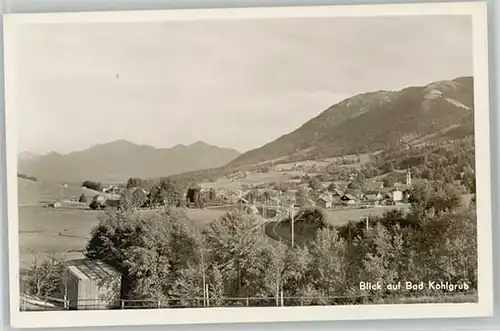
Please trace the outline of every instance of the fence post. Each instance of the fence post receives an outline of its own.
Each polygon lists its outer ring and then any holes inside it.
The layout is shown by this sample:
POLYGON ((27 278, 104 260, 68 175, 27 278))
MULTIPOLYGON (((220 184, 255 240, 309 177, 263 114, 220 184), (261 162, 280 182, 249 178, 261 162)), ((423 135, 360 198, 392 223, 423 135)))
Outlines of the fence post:
POLYGON ((161 300, 158 300, 157 304, 157 308, 160 309, 161 307, 161 300))
POLYGON ((206 303, 208 308, 210 306, 209 295, 209 288, 207 283, 206 286, 206 303))
POLYGON ((122 299, 120 300, 121 304, 120 302, 121 308, 122 309, 124 309, 124 300, 122 299))
POLYGON ((281 293, 281 305, 283 308, 284 304, 283 291, 282 289, 280 295, 281 293))
POLYGON ((248 308, 249 304, 249 299, 247 296, 246 301, 246 305, 248 308))
POLYGON ((276 286, 276 306, 279 306, 279 283, 277 283, 276 286))

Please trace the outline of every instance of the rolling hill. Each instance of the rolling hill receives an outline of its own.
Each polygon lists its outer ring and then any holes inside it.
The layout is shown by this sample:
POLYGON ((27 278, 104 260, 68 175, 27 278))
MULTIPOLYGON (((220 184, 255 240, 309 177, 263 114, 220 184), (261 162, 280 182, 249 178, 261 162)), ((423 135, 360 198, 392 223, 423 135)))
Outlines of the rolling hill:
POLYGON ((281 158, 287 156, 294 160, 370 152, 379 150, 393 144, 408 143, 428 136, 454 139, 473 134, 474 126, 473 77, 461 77, 450 81, 441 81, 418 87, 410 87, 396 92, 380 91, 357 95, 332 106, 294 131, 283 136, 259 148, 246 152, 235 159, 228 165, 235 166, 249 165, 281 158))
POLYGON ((18 172, 32 176, 42 180, 56 182, 81 182, 85 180, 108 182, 125 181, 130 177, 151 178, 165 176, 190 171, 223 166, 238 156, 239 152, 233 149, 221 148, 207 144, 203 142, 198 142, 188 146, 178 145, 172 148, 160 149, 145 145, 137 145, 124 140, 120 140, 108 143, 96 145, 86 150, 74 152, 65 155, 53 152, 49 154, 30 158, 20 158, 18 162, 18 172))

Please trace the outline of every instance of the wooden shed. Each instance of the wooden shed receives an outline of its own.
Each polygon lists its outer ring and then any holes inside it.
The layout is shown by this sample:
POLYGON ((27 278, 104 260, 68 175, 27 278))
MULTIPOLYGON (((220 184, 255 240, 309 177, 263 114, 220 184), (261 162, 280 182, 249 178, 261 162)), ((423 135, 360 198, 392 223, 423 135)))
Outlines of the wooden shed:
POLYGON ((69 309, 77 310, 108 309, 119 306, 121 286, 121 273, 115 269, 101 261, 97 261, 86 259, 68 261, 65 272, 65 292, 68 303, 69 309))

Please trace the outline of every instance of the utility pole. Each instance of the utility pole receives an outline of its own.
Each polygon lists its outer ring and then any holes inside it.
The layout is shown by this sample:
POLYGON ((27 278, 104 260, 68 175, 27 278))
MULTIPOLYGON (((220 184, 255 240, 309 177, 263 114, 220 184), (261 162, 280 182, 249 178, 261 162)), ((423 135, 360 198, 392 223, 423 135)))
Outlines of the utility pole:
MULTIPOLYGON (((207 289, 206 280, 205 269, 204 254, 204 250, 203 243, 202 241, 201 254, 201 266, 202 276, 203 296, 203 305, 206 306, 207 304, 208 299, 207 296, 207 289)), ((199 236, 198 228, 196 228, 196 232, 199 236)))
POLYGON ((291 225, 291 241, 292 249, 294 246, 294 219, 293 210, 289 209, 289 214, 291 225))

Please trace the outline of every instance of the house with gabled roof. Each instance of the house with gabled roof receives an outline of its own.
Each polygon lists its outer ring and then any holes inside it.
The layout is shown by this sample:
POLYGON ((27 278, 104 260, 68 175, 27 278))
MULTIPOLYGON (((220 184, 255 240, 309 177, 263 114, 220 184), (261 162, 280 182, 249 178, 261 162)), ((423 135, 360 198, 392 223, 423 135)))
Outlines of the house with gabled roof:
POLYGON ((340 200, 344 203, 347 204, 352 204, 356 203, 358 199, 353 195, 348 193, 347 193, 343 195, 340 200))
POLYGON ((321 194, 316 201, 316 206, 326 209, 331 208, 333 205, 333 200, 331 195, 329 194, 321 194))

